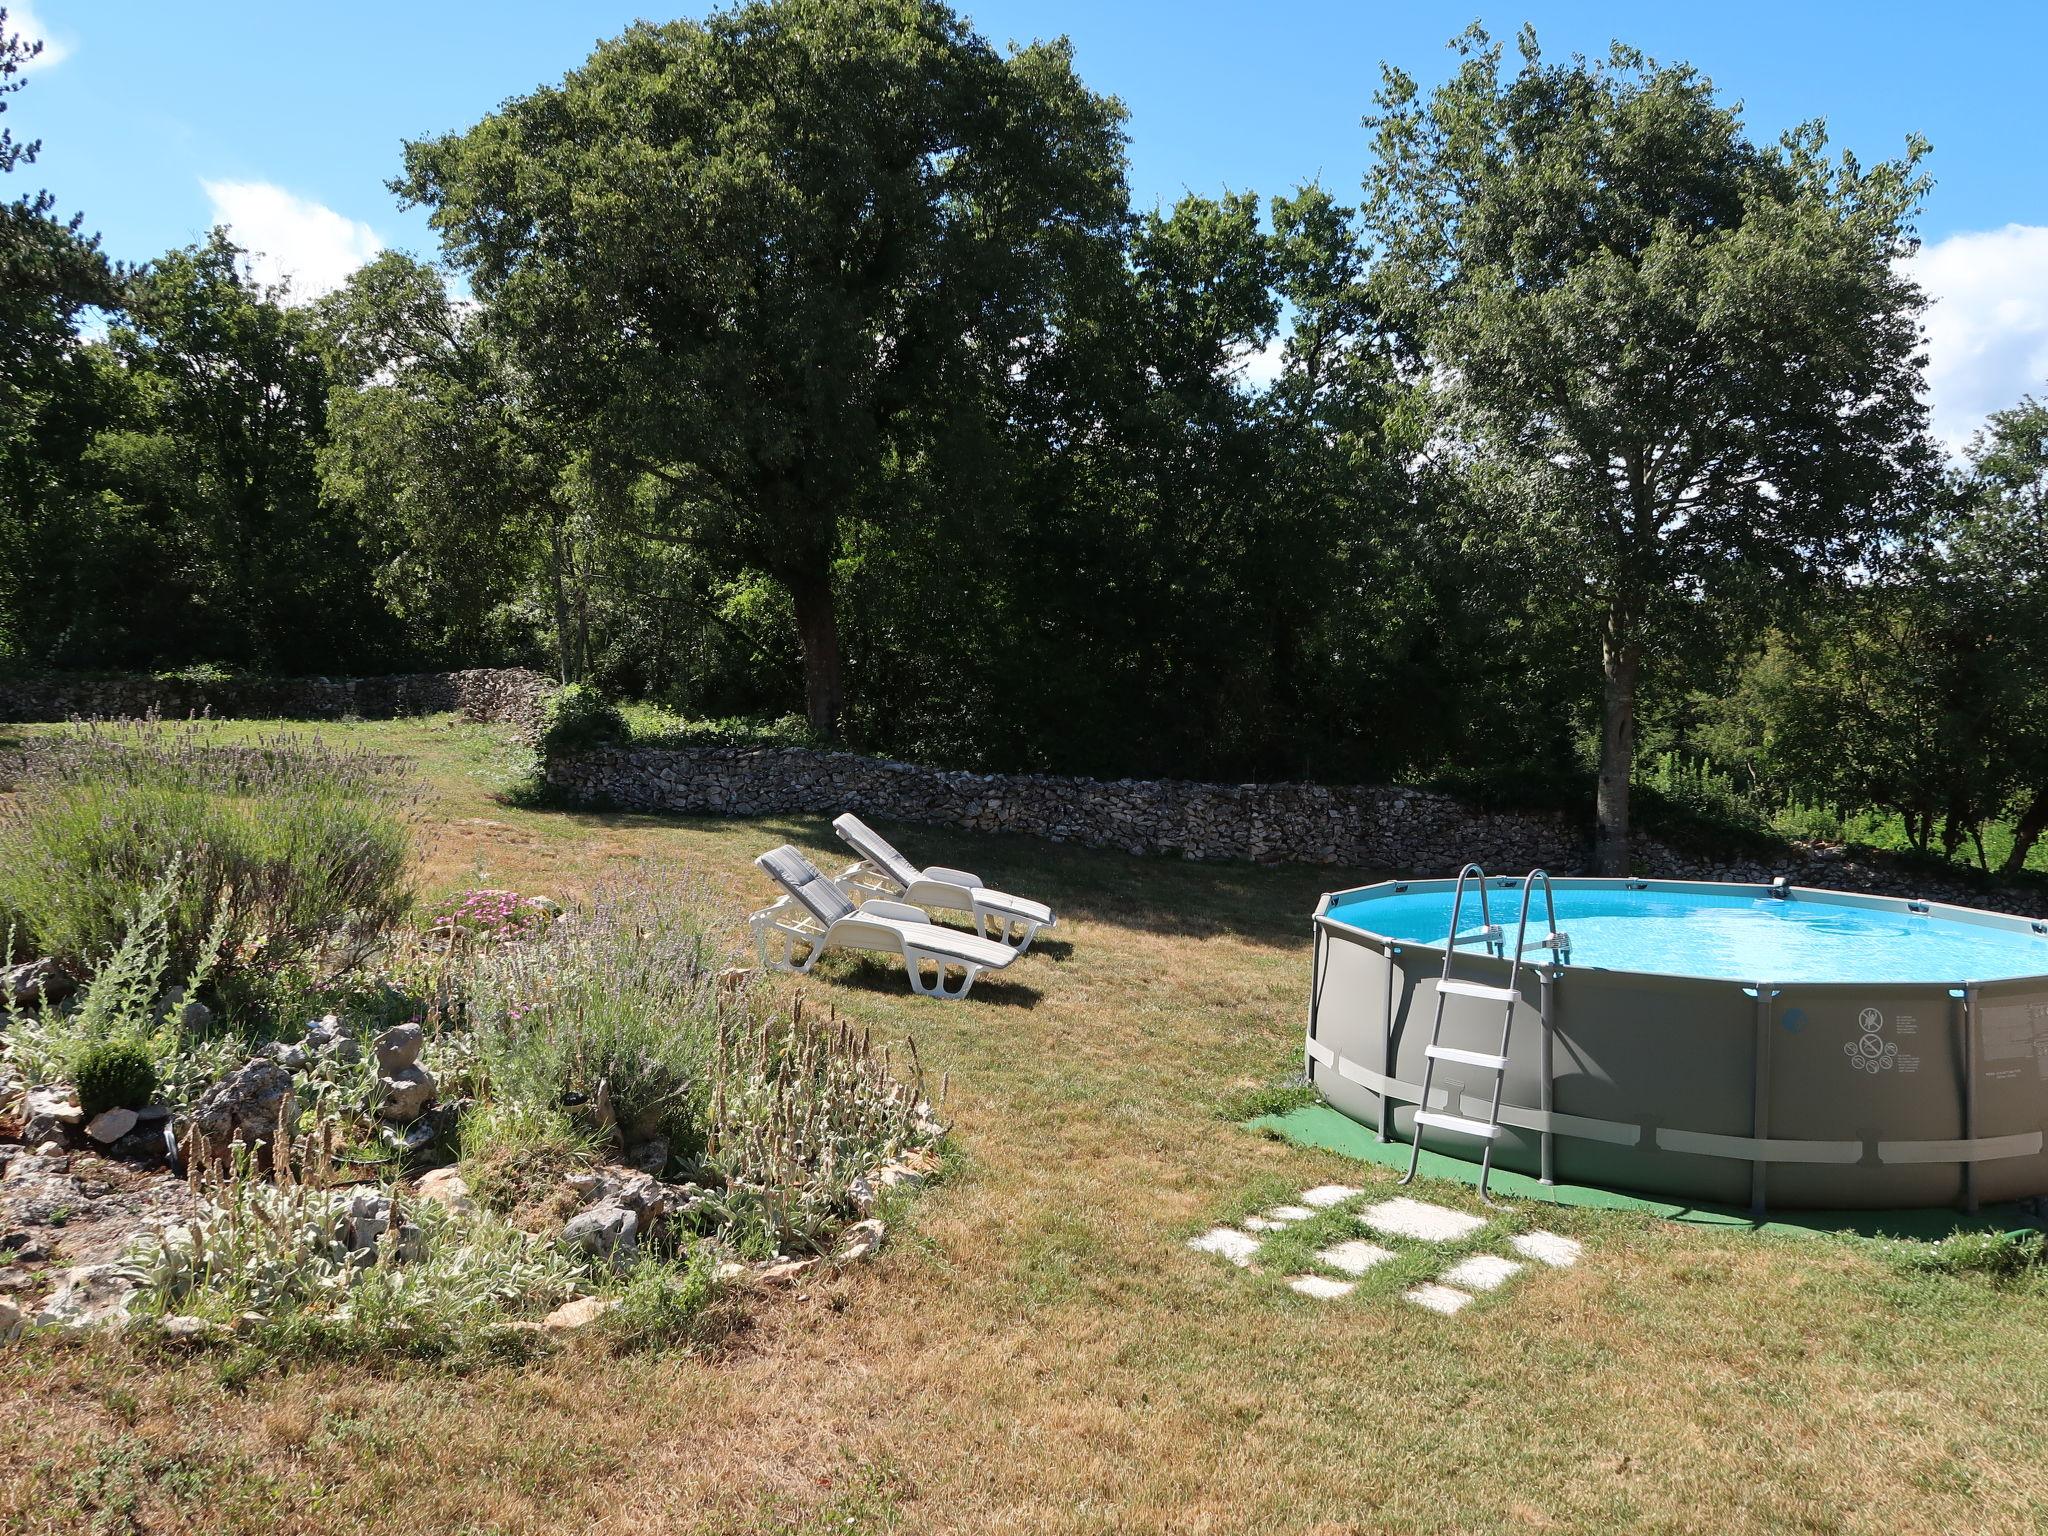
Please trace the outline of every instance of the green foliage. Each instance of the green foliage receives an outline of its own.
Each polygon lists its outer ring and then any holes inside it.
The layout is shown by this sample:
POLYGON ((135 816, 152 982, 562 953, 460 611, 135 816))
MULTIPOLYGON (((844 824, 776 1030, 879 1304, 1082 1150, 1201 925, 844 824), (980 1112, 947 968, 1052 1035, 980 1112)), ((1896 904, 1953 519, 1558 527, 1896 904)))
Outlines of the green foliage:
POLYGON ((330 1190, 243 1176, 208 1187, 192 1220, 143 1237, 132 1257, 146 1278, 134 1312, 143 1317, 181 1312, 229 1324, 255 1310, 266 1319, 256 1344, 284 1354, 453 1353, 510 1318, 543 1313, 579 1290, 585 1270, 552 1243, 485 1215, 458 1217, 435 1205, 399 1206, 399 1223, 415 1227, 416 1236, 388 1229, 366 1253, 351 1245, 350 1209, 366 1192, 358 1185, 330 1190))
POLYGON ((1068 281, 1107 252, 1125 214, 1120 107, 1080 86, 1064 42, 999 53, 937 0, 755 0, 697 22, 635 25, 553 86, 513 100, 466 133, 408 144, 402 194, 423 205, 478 299, 498 315, 518 365, 546 389, 553 418, 574 424, 599 479, 616 487, 602 510, 738 573, 761 571, 788 592, 804 661, 808 718, 823 735, 835 731, 842 693, 833 570, 845 528, 877 514, 893 467, 974 430, 988 400, 1049 336, 1068 281))
POLYGON ((1999 1287, 2039 1291, 2048 1288, 2048 1236, 2037 1230, 1961 1233, 1910 1254, 1908 1266, 1920 1272, 1959 1276, 1981 1276, 1999 1287))
POLYGON ((153 1057, 149 1047, 140 1039, 91 1039, 79 1048, 69 1069, 84 1113, 89 1119, 112 1107, 143 1108, 150 1103, 158 1082, 153 1057))
POLYGON ((629 705, 620 709, 630 741, 635 745, 687 747, 721 746, 742 747, 818 747, 824 744, 803 716, 793 714, 767 719, 736 717, 714 718, 685 718, 645 705, 629 705))
POLYGON ((727 957, 713 934, 711 911, 700 890, 641 871, 608 883, 594 893, 588 909, 527 945, 463 947, 451 957, 449 984, 456 990, 479 1052, 481 1077, 491 1098, 523 1111, 497 1123, 506 1131, 557 1143, 561 1115, 574 1127, 571 1144, 597 1142, 619 1151, 660 1135, 686 1158, 705 1145, 710 1049, 726 1001, 715 980, 727 957))
POLYGON ((47 448, 49 477, 24 509, 19 536, 20 658, 24 665, 148 670, 209 660, 281 674, 373 669, 404 646, 377 598, 362 540, 345 510, 321 495, 315 456, 326 435, 327 370, 315 346, 310 315, 248 276, 242 251, 218 229, 204 242, 168 253, 127 279, 105 337, 67 347, 68 405, 47 448))
POLYGON ((713 1321, 710 1310, 718 1292, 713 1251, 699 1244, 673 1260, 644 1255, 627 1272, 616 1296, 617 1305, 604 1315, 606 1335, 621 1349, 668 1348, 700 1341, 713 1321))
POLYGON ((591 683, 571 683, 550 693, 544 702, 540 748, 545 758, 625 741, 630 733, 625 717, 591 683))
POLYGON ((191 969, 210 944, 222 968, 281 964, 334 945, 365 942, 409 906, 410 792, 395 766, 366 753, 297 741, 226 747, 203 725, 82 728, 53 739, 30 757, 19 789, 0 813, 0 904, 37 948, 80 966, 97 961, 120 942, 130 919, 160 882, 170 881, 162 923, 169 964, 191 969))
POLYGON ((1602 710, 1599 801, 1601 869, 1625 874, 1637 690, 1646 660, 1687 650, 1784 596, 1786 587, 1835 573, 1909 521, 1930 456, 1919 393, 1920 295, 1903 268, 1926 184, 1915 139, 1902 160, 1864 167, 1853 157, 1830 158, 1817 123, 1760 146, 1702 76, 1617 44, 1606 61, 1546 64, 1525 28, 1519 70, 1503 73, 1501 48, 1475 26, 1457 44, 1462 63, 1426 100, 1411 77, 1389 68, 1378 101, 1367 223, 1382 245, 1372 288, 1404 345, 1440 374, 1443 424, 1494 479, 1494 516, 1519 521, 1544 557, 1533 569, 1541 603, 1569 612, 1600 647, 1602 710))
POLYGON ((1301 1074, 1297 1073, 1285 1079, 1231 1092, 1225 1095, 1218 1105, 1218 1113, 1224 1119, 1238 1123, 1265 1116, 1281 1116, 1322 1102, 1320 1092, 1301 1074))

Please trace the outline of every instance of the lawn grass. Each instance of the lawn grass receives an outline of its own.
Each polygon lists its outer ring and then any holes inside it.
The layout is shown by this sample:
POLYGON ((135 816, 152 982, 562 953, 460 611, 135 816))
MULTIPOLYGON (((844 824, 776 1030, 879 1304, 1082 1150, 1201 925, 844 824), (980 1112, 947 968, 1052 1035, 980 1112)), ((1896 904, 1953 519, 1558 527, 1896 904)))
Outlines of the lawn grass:
MULTIPOLYGON (((950 1074, 956 1153, 948 1176, 905 1209, 881 1258, 768 1302, 714 1355, 605 1355, 593 1343, 525 1367, 237 1370, 221 1357, 173 1358, 118 1340, 35 1345, 0 1358, 0 1530, 635 1532, 2028 1532, 2048 1528, 2048 1297, 1911 1266, 1906 1243, 1676 1226, 1639 1212, 1525 1207, 1518 1219, 1580 1238, 1588 1252, 1575 1270, 1535 1270, 1448 1320, 1399 1301, 1391 1275, 1333 1303, 1295 1296, 1285 1277, 1345 1221, 1325 1216, 1251 1273, 1184 1248, 1189 1236, 1332 1180, 1389 1192, 1393 1172, 1248 1131, 1225 1118, 1298 1065, 1314 897, 1373 872, 1196 864, 915 828, 888 829, 916 859, 964 866, 1060 909, 1058 937, 957 1005, 912 998, 890 968, 831 956, 803 991, 889 1035, 914 1029, 929 1072, 950 1074)), ((749 860, 779 840, 838 857, 824 817, 723 820, 529 810, 498 800, 524 766, 493 730, 433 719, 339 728, 418 762, 430 815, 421 885, 431 893, 480 882, 573 897, 619 861, 657 857, 701 870, 739 915, 771 895, 749 860)), ((1422 1195, 1471 1210, 1470 1190, 1434 1182, 1422 1195)))

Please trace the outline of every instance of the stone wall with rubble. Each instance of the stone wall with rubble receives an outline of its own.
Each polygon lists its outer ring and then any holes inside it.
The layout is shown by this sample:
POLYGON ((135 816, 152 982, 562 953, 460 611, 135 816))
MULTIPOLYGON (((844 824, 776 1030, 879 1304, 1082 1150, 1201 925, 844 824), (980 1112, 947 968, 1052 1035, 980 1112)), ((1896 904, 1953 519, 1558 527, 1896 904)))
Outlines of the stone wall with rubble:
POLYGON ((170 719, 209 715, 219 718, 335 720, 345 718, 378 719, 455 712, 472 721, 511 724, 527 741, 538 741, 543 700, 553 685, 543 675, 519 667, 347 678, 232 678, 217 680, 51 677, 0 684, 0 722, 139 718, 153 713, 170 719))
MULTIPOLYGON (((1584 872, 1589 852, 1588 827, 1559 813, 1485 809, 1437 792, 1389 786, 1326 786, 1296 783, 1227 785, 1179 781, 1099 780, 1043 775, 995 775, 943 770, 845 753, 796 749, 613 747, 556 758, 547 765, 548 783, 574 804, 732 816, 841 813, 977 831, 1019 833, 1139 854, 1341 865, 1435 877, 1473 859, 1496 872, 1520 872, 1540 864, 1555 873, 1584 872)), ((2048 904, 2035 890, 1994 890, 1881 855, 1791 844, 1765 854, 1688 852, 1648 837, 1637 838, 1637 868, 1652 877, 1766 882, 1782 873, 1798 884, 1917 897, 2033 914, 2048 904)))

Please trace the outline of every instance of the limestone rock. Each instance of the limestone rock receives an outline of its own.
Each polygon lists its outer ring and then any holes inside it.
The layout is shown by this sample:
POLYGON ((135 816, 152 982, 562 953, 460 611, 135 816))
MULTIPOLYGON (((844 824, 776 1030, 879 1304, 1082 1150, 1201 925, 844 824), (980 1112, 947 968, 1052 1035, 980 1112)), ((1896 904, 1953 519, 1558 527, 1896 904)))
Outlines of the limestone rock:
POLYGON ((886 1230, 883 1221, 871 1218, 850 1225, 841 1234, 835 1257, 842 1262, 853 1262, 870 1256, 881 1248, 886 1230))
POLYGON ((817 1267, 819 1261, 814 1258, 783 1258, 769 1263, 757 1271, 756 1278, 763 1285, 775 1287, 792 1285, 802 1277, 817 1267))
POLYGON ((307 1026, 302 1049, 313 1055, 330 1057, 345 1063, 353 1063, 360 1059, 361 1047, 352 1026, 337 1015, 331 1013, 307 1026))
POLYGON ((424 1047, 425 1037, 423 1029, 418 1024, 401 1024, 387 1029, 375 1038, 373 1045, 380 1075, 394 1078, 416 1063, 424 1047))
POLYGON ((0 969, 0 995, 17 1007, 31 1007, 40 1002, 60 1003, 76 989, 76 981, 52 958, 40 958, 0 969))
POLYGON ((122 1263, 106 1263, 73 1267, 65 1272, 57 1290, 47 1299, 34 1318, 37 1325, 78 1329, 126 1324, 130 1305, 144 1278, 139 1270, 122 1263))
POLYGON ((589 1203, 566 1223, 561 1237, 567 1245, 600 1257, 626 1259, 636 1252, 640 1238, 673 1209, 673 1191, 648 1174, 627 1168, 606 1167, 571 1176, 566 1183, 589 1203))
POLYGON ((267 1145, 275 1133, 281 1116, 288 1131, 296 1117, 297 1103, 291 1075, 281 1064, 264 1057, 254 1057, 207 1088, 194 1105, 186 1126, 203 1154, 215 1161, 224 1158, 235 1139, 252 1148, 267 1145))
POLYGON ((390 1122, 405 1122, 415 1120, 432 1104, 437 1086, 435 1078, 426 1068, 408 1063, 390 1074, 380 1075, 379 1084, 381 1093, 380 1116, 390 1122))
POLYGON ((24 1329, 26 1318, 20 1306, 11 1300, 0 1299, 0 1346, 9 1343, 24 1329))
POLYGON ((474 1204, 467 1181, 455 1167, 434 1169, 420 1176, 415 1187, 415 1195, 419 1200, 438 1205, 454 1213, 467 1215, 474 1211, 474 1204))
POLYGON ((543 1320, 542 1327, 550 1331, 565 1331, 580 1328, 600 1318, 619 1304, 615 1299, 585 1296, 576 1298, 558 1307, 543 1320))
POLYGON ((133 1130, 140 1120, 135 1110, 123 1107, 115 1107, 104 1111, 93 1119, 86 1127, 86 1134, 101 1145, 111 1145, 133 1130))
POLYGON ((667 1138, 656 1136, 638 1144, 628 1153, 628 1161, 635 1168, 647 1174, 657 1176, 663 1171, 669 1161, 671 1145, 667 1138))
POLYGON ((615 1202, 603 1201, 571 1217, 563 1227, 562 1238, 568 1246, 601 1258, 628 1258, 637 1250, 640 1219, 636 1212, 615 1202))
POLYGON ((28 1090, 23 1101, 23 1143, 37 1147, 50 1140, 58 1140, 83 1127, 85 1117, 73 1093, 68 1088, 36 1087, 28 1090))
POLYGON ((189 1315, 172 1315, 162 1318, 158 1324, 160 1335, 166 1343, 189 1347, 208 1343, 228 1336, 229 1331, 224 1325, 208 1319, 189 1315))
MULTIPOLYGON (((345 1237, 352 1254, 374 1255, 387 1232, 391 1231, 394 1209, 391 1199, 372 1190, 363 1190, 351 1197, 347 1211, 345 1237)), ((424 1254, 424 1233, 417 1225, 405 1219, 401 1212, 396 1232, 395 1255, 402 1261, 416 1260, 424 1254)))

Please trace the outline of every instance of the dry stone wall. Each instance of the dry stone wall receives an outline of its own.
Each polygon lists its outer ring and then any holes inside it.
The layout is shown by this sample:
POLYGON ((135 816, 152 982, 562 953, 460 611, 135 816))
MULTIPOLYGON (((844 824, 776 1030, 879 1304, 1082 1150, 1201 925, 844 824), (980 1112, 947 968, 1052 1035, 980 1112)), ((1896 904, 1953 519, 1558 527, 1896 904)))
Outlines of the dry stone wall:
MULTIPOLYGON (((557 758, 546 765, 548 782, 572 803, 731 816, 856 813, 868 817, 980 831, 1020 833, 1140 854, 1340 865, 1437 877, 1473 859, 1494 872, 1520 872, 1539 865, 1559 874, 1585 872, 1589 850, 1588 828, 1558 813, 1491 810, 1439 793, 1402 787, 1200 783, 967 773, 836 752, 798 749, 614 747, 557 758)), ((1906 896, 2034 914, 2048 904, 2030 889, 1992 890, 1970 880, 1942 876, 1891 858, 1820 846, 1788 845, 1768 856, 1686 851, 1640 836, 1636 845, 1639 870, 1653 877, 1767 882, 1781 873, 1797 884, 1906 896)))
POLYGON ((550 762, 548 782, 575 802, 722 815, 853 812, 866 816, 983 831, 1015 832, 1141 854, 1174 854, 1193 859, 1242 859, 1393 867, 1448 868, 1469 857, 1500 868, 1577 864, 1584 835, 1564 817, 1541 813, 1479 813, 1451 796, 1416 789, 1291 783, 1227 785, 1181 781, 1101 780, 1044 775, 993 775, 935 769, 846 753, 790 748, 601 748, 550 762))
POLYGON ((212 680, 133 678, 91 679, 56 677, 0 684, 0 722, 139 718, 153 713, 170 719, 207 715, 222 718, 337 720, 344 718, 383 719, 456 711, 471 721, 510 724, 528 742, 538 740, 542 702, 553 685, 541 674, 513 667, 352 678, 235 678, 212 680))

